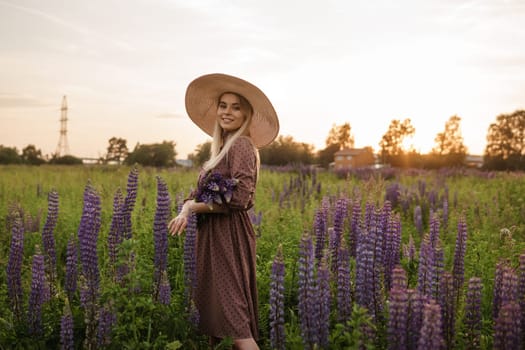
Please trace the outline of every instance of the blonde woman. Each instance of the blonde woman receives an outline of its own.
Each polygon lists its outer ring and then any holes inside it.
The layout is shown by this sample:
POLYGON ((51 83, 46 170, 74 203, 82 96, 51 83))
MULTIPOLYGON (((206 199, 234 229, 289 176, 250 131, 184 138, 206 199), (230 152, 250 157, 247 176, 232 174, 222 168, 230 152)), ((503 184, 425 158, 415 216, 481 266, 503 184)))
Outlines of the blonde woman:
POLYGON ((235 349, 258 349, 256 341, 258 337, 258 305, 256 279, 256 237, 247 211, 254 205, 259 166, 258 149, 272 142, 278 134, 279 124, 277 115, 270 101, 261 90, 247 81, 224 74, 209 74, 196 79, 187 87, 185 103, 188 114, 195 124, 212 137, 211 157, 204 165, 198 180, 198 188, 202 186, 211 172, 220 174, 223 178, 234 179, 236 184, 228 201, 204 203, 197 198, 195 190, 185 202, 180 213, 168 224, 171 235, 178 235, 182 233, 192 212, 199 215, 197 231, 197 287, 193 294, 200 318, 199 329, 209 336, 212 347, 226 337, 233 337, 235 349))

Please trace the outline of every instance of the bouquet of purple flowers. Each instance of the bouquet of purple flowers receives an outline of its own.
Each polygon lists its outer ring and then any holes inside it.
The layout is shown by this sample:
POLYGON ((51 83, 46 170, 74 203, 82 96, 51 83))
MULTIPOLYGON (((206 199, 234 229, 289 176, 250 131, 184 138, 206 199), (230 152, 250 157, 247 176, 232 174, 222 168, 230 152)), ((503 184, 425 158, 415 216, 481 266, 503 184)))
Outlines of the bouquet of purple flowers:
POLYGON ((229 203, 233 195, 233 191, 237 185, 238 180, 233 178, 224 178, 219 172, 209 172, 199 184, 195 195, 196 201, 206 203, 211 208, 212 204, 214 203, 218 204, 229 203))

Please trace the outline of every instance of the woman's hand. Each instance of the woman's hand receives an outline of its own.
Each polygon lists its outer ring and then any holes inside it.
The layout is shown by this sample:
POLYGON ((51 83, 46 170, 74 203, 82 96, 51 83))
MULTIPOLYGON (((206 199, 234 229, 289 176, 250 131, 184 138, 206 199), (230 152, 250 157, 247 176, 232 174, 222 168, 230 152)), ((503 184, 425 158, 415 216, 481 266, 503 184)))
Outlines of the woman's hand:
POLYGON ((187 225, 188 219, 191 212, 191 206, 194 201, 192 200, 187 200, 184 204, 180 213, 173 219, 169 222, 168 227, 169 232, 172 236, 174 235, 178 235, 182 234, 187 225))

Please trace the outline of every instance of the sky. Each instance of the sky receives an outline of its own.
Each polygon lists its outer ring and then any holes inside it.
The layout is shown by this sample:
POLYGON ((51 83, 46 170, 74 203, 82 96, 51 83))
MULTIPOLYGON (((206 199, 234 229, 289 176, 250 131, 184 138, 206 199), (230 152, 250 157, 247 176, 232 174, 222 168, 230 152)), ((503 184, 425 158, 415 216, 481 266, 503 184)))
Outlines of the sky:
POLYGON ((321 1, 299 0, 68 0, 0 0, 0 145, 21 149, 31 143, 48 155, 56 152, 59 140, 62 97, 67 95, 67 137, 70 153, 80 157, 99 157, 105 155, 109 139, 114 136, 126 139, 131 151, 135 145, 175 141, 178 158, 184 158, 209 137, 190 121, 185 111, 184 96, 187 85, 199 75, 219 72, 237 76, 256 84, 272 101, 280 119, 280 134, 322 149, 332 126, 350 123, 356 147, 371 146, 376 150, 391 121, 410 118, 416 134, 407 142, 420 152, 427 153, 434 147, 436 134, 444 131, 446 121, 455 114, 461 118, 461 131, 469 154, 483 154, 485 147, 487 130, 500 114, 509 114, 525 107, 525 3, 521 0, 329 0, 321 1))

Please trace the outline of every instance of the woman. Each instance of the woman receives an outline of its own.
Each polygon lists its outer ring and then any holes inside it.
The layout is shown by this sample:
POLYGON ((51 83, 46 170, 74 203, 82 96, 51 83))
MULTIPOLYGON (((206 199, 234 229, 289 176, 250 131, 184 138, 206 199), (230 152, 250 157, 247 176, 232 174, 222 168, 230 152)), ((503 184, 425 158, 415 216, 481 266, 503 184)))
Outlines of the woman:
POLYGON ((222 338, 232 337, 236 349, 258 349, 256 342, 258 335, 258 306, 256 280, 256 245, 255 234, 247 211, 253 206, 259 167, 258 149, 272 142, 278 134, 279 124, 275 110, 265 94, 255 86, 239 78, 222 74, 210 74, 198 78, 189 85, 186 92, 186 109, 191 119, 204 131, 212 137, 211 157, 204 165, 198 180, 198 187, 201 188, 211 172, 218 173, 225 179, 235 179, 236 184, 228 201, 200 203, 195 190, 185 202, 178 216, 169 223, 169 230, 172 235, 179 235, 186 227, 189 215, 193 212, 199 215, 197 234, 197 286, 193 296, 199 313, 199 329, 209 336, 211 345, 217 344, 222 338))

